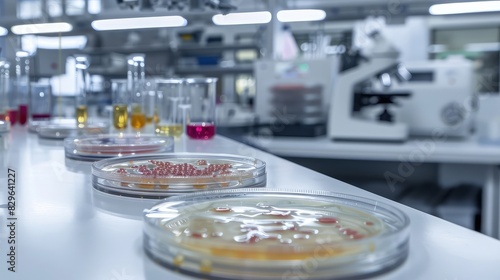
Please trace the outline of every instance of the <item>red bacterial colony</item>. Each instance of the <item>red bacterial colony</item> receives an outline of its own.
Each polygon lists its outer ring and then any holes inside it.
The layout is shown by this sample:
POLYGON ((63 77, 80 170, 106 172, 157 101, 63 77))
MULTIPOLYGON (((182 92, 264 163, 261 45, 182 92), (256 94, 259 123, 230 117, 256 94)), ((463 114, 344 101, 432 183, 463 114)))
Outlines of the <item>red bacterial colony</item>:
MULTIPOLYGON (((181 163, 177 164, 165 161, 148 160, 149 164, 136 165, 136 164, 129 166, 132 170, 145 176, 162 177, 169 177, 173 176, 180 177, 189 177, 210 176, 215 177, 218 175, 226 175, 231 173, 232 164, 208 164, 206 160, 198 160, 196 165, 188 163, 181 163)), ((125 169, 121 168, 115 171, 116 172, 122 174, 126 174, 128 173, 125 169)))

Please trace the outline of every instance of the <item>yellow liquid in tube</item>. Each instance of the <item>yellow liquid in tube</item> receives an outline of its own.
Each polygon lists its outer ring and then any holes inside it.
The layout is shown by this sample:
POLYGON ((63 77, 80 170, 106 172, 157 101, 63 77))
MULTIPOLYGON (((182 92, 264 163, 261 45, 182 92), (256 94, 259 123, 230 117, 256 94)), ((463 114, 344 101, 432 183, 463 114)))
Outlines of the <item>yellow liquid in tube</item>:
POLYGON ((115 128, 119 129, 123 129, 127 127, 128 118, 127 105, 120 104, 118 105, 114 105, 113 108, 113 124, 115 128))
POLYGON ((81 128, 85 127, 87 123, 87 116, 88 118, 87 110, 87 106, 83 105, 81 105, 76 107, 76 118, 78 127, 81 128))

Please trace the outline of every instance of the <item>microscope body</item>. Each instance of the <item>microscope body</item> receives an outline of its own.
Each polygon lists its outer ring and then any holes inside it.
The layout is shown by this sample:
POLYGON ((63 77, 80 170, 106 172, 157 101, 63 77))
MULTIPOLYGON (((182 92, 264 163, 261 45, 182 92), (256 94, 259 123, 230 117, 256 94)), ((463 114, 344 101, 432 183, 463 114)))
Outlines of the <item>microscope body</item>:
MULTIPOLYGON (((399 52, 388 43, 379 33, 374 36, 375 46, 370 51, 366 60, 362 62, 357 66, 342 72, 333 88, 333 94, 330 101, 330 107, 328 120, 327 133, 328 137, 334 140, 388 141, 403 141, 407 139, 408 135, 408 128, 406 124, 381 120, 371 120, 363 118, 355 112, 355 95, 359 85, 383 74, 397 72, 399 64, 398 58, 399 52)), ((373 95, 381 96, 383 94, 378 93, 373 95)), ((409 94, 404 94, 403 96, 409 96, 409 94)), ((398 94, 393 94, 396 98, 398 94)))

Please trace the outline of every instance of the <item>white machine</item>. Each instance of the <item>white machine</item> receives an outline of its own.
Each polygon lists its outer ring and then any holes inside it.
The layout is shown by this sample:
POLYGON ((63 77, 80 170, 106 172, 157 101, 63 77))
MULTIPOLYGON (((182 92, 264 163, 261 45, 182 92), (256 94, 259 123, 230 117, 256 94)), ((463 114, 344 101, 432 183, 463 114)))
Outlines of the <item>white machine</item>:
POLYGON ((327 131, 329 138, 336 140, 403 141, 408 137, 408 126, 403 123, 393 122, 387 106, 394 103, 394 98, 407 97, 409 93, 400 93, 396 94, 383 91, 374 93, 371 89, 373 80, 378 79, 388 88, 391 84, 391 75, 395 74, 401 78, 408 78, 407 71, 398 64, 399 53, 379 32, 375 32, 370 36, 374 43, 372 48, 363 50, 363 56, 367 58, 357 66, 342 72, 334 86, 333 93, 330 104, 329 117, 327 131), (378 120, 367 119, 359 111, 363 106, 382 104, 385 108, 378 120))
POLYGON ((445 60, 422 61, 405 63, 405 66, 411 74, 411 79, 404 83, 393 85, 390 90, 406 90, 412 93, 411 97, 403 102, 396 116, 400 120, 408 125, 410 136, 431 136, 436 133, 452 137, 466 137, 471 134, 478 102, 477 98, 476 81, 472 62, 461 57, 451 57, 445 60))

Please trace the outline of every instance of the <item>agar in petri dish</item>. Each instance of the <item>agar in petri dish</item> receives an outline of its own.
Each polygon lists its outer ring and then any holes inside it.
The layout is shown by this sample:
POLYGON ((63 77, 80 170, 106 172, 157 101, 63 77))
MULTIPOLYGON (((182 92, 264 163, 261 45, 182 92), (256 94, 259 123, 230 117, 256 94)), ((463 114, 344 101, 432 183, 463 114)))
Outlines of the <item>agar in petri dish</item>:
POLYGON ((234 188, 261 187, 265 185, 266 179, 265 163, 258 159, 233 155, 213 154, 177 153, 152 155, 136 156, 108 159, 94 163, 92 167, 93 181, 94 188, 103 191, 123 195, 136 196, 148 198, 161 198, 169 196, 189 193, 204 190, 214 190, 224 188, 234 188))
POLYGON ((297 270, 297 265, 304 265, 300 273, 308 279, 337 279, 365 277, 382 273, 400 265, 408 256, 409 219, 403 212, 391 206, 372 200, 346 195, 326 192, 260 189, 245 189, 204 192, 170 198, 144 212, 144 244, 147 254, 154 260, 168 268, 188 274, 209 279, 282 279, 287 273, 292 279, 297 270))

